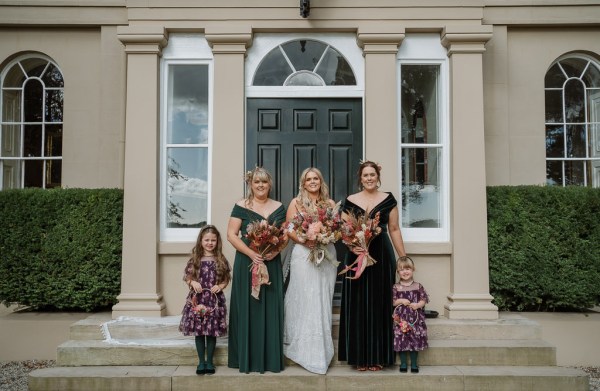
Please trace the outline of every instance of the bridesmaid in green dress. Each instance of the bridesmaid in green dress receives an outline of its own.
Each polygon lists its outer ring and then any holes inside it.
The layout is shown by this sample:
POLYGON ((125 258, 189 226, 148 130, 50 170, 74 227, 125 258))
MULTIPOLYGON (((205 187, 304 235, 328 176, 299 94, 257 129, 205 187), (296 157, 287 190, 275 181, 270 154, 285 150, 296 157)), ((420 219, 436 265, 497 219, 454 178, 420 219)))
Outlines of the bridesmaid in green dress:
POLYGON ((284 368, 283 341, 283 281, 281 261, 278 253, 268 253, 263 257, 248 246, 248 240, 244 237, 248 224, 257 220, 267 220, 269 224, 280 225, 285 221, 286 213, 285 207, 279 202, 269 198, 272 182, 271 174, 263 168, 258 167, 246 174, 247 197, 237 202, 233 208, 227 230, 227 239, 236 249, 234 264, 230 308, 228 347, 228 367, 238 368, 241 373, 258 372, 281 372, 284 368), (261 285, 259 300, 251 297, 251 281, 250 266, 252 262, 264 262, 268 270, 270 285, 261 285))

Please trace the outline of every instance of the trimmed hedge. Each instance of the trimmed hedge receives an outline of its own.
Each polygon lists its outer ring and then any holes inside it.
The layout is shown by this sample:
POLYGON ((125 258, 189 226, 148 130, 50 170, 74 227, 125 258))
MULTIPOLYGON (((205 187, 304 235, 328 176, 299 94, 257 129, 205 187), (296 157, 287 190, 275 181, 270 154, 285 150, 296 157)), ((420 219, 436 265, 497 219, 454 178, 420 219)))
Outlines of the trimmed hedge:
POLYGON ((79 310, 92 311, 108 307, 116 303, 116 297, 120 292, 122 233, 123 191, 118 189, 22 189, 0 191, 0 276, 0 303, 7 305, 18 303, 39 310, 79 310))
POLYGON ((490 278, 490 291, 494 298, 494 303, 502 310, 525 311, 585 310, 600 302, 600 189, 577 187, 508 186, 504 187, 487 187, 490 278))

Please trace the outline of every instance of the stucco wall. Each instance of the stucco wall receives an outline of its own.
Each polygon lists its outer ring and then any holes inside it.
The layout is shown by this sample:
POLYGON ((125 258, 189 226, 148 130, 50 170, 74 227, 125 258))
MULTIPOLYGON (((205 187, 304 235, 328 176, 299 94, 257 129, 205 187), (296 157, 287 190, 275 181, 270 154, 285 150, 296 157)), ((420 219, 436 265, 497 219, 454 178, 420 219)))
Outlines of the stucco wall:
POLYGON ((65 83, 62 180, 62 187, 104 188, 119 188, 123 186, 124 103, 125 90, 124 85, 125 58, 121 43, 117 40, 115 27, 69 29, 59 28, 37 29, 2 29, 0 33, 0 61, 8 61, 17 55, 34 52, 45 54, 55 61, 62 72, 65 83))
POLYGON ((488 43, 484 56, 486 163, 487 185, 498 185, 544 184, 546 180, 545 165, 545 114, 544 77, 551 64, 560 56, 570 53, 600 53, 600 28, 518 28, 502 26, 495 26, 493 39, 488 43))

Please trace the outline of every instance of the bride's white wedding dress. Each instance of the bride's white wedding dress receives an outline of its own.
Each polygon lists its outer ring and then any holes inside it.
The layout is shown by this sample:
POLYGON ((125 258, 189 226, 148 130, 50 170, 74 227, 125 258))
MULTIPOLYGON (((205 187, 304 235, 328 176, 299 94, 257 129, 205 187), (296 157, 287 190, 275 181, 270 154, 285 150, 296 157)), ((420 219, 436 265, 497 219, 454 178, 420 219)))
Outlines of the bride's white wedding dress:
MULTIPOLYGON (((309 249, 302 245, 295 244, 292 250, 290 262, 290 280, 285 298, 284 327, 284 355, 311 372, 322 374, 326 373, 334 352, 332 337, 332 301, 337 271, 337 267, 325 258, 318 267, 308 261, 309 249)), ((330 243, 327 248, 335 260, 335 247, 330 243)))

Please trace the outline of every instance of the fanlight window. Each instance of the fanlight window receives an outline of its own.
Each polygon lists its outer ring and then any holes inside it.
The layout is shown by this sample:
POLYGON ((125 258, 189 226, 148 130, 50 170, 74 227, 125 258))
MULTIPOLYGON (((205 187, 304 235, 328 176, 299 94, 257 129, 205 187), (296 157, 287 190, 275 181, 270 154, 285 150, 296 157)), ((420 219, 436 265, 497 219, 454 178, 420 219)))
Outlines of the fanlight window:
POLYGON ((314 40, 296 40, 279 45, 267 54, 258 68, 253 81, 253 86, 356 86, 356 80, 350 65, 341 53, 327 44, 314 40))

